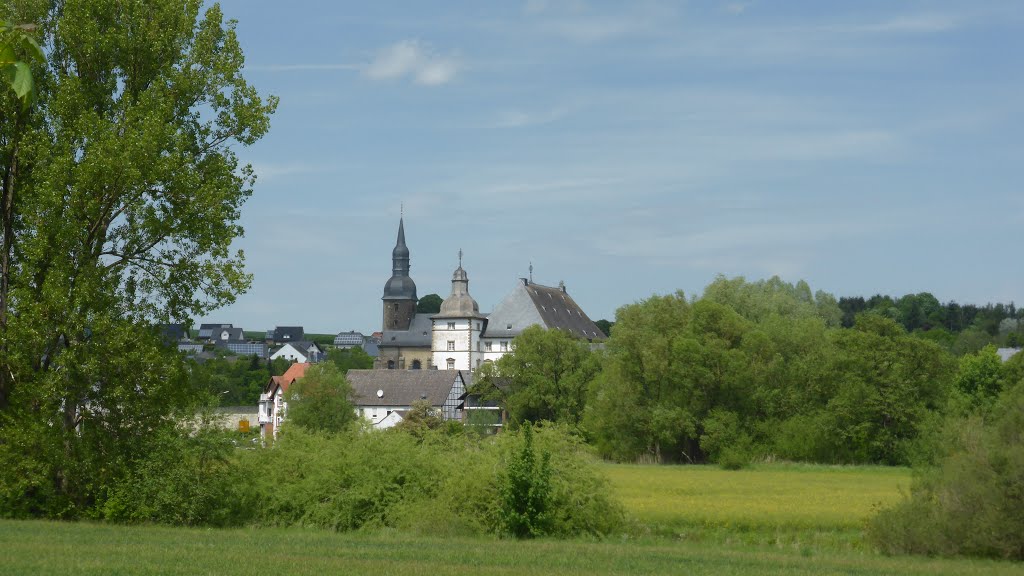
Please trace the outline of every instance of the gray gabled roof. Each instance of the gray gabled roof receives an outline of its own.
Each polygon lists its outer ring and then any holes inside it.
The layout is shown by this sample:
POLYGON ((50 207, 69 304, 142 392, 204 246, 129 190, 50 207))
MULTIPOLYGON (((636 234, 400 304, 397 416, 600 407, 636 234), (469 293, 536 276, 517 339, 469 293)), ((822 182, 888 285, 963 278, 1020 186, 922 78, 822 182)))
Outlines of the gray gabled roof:
POLYGON ((225 324, 207 323, 205 324, 201 324, 197 336, 200 339, 211 339, 214 331, 218 331, 224 328, 232 328, 233 324, 225 324))
POLYGON ((456 381, 462 374, 457 370, 348 370, 347 379, 353 390, 353 399, 355 406, 411 406, 415 401, 426 400, 433 406, 438 407, 443 405, 456 381), (378 391, 384 393, 378 397, 378 391))
POLYGON ((277 326, 273 332, 273 340, 279 343, 301 341, 304 337, 304 329, 300 326, 277 326))
POLYGON ((548 329, 556 329, 565 330, 577 338, 589 340, 602 340, 607 337, 582 310, 563 287, 549 287, 533 283, 525 279, 521 279, 511 293, 497 305, 488 317, 488 323, 483 337, 514 337, 531 325, 540 325, 548 329))

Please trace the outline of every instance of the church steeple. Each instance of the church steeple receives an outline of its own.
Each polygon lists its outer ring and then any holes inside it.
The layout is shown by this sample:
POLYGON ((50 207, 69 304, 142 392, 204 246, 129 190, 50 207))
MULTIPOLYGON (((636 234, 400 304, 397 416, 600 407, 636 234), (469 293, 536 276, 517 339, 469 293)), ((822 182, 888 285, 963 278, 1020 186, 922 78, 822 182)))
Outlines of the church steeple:
POLYGON ((404 216, 400 221, 396 245, 393 251, 393 275, 408 276, 410 267, 410 253, 405 241, 404 222, 404 216))
POLYGON ((415 313, 417 300, 416 285, 409 275, 410 265, 410 252, 406 244, 404 226, 404 216, 400 220, 397 241, 392 253, 392 275, 385 285, 382 300, 384 300, 383 329, 387 331, 401 331, 408 330, 415 313))

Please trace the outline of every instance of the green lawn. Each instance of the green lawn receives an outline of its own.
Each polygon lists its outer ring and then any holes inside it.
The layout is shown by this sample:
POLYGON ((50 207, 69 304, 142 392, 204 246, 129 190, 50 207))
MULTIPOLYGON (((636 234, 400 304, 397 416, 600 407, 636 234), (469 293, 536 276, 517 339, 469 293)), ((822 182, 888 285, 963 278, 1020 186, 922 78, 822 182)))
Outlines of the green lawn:
POLYGON ((747 545, 710 545, 662 540, 613 540, 604 542, 558 541, 521 542, 489 539, 444 539, 388 533, 366 534, 343 534, 295 529, 259 530, 255 529, 223 530, 57 523, 37 521, 0 521, 0 575, 86 574, 206 574, 217 575, 290 574, 324 576, 331 574, 507 574, 511 575, 620 574, 816 575, 827 574, 983 575, 1024 574, 1024 566, 997 562, 884 557, 869 553, 841 552, 821 553, 747 545))
POLYGON ((735 472, 696 466, 675 467, 608 465, 604 467, 636 525, 630 534, 601 541, 514 541, 485 538, 446 538, 389 532, 344 534, 302 529, 194 529, 32 521, 0 521, 0 574, 309 574, 320 576, 331 574, 587 574, 721 574, 725 575, 818 574, 1024 575, 1024 565, 1001 562, 881 556, 868 548, 861 539, 861 526, 875 505, 899 498, 899 488, 909 485, 909 471, 891 468, 771 465, 735 472))

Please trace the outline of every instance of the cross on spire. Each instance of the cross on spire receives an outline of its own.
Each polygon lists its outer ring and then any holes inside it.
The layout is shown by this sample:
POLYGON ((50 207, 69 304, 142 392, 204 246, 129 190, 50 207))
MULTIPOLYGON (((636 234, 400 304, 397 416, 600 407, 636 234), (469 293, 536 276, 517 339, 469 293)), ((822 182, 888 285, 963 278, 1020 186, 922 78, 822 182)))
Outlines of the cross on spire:
POLYGON ((461 268, 462 266, 463 252, 461 248, 460 248, 458 253, 459 261, 459 267, 461 268))

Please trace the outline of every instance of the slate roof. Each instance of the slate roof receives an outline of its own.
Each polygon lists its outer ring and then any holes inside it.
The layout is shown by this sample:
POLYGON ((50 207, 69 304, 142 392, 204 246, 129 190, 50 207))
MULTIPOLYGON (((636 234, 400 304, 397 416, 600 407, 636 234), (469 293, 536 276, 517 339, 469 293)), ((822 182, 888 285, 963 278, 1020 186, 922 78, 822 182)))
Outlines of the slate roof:
POLYGON ((347 379, 352 387, 355 406, 411 406, 415 401, 426 400, 433 406, 438 407, 443 405, 461 371, 457 370, 348 370, 347 379), (383 391, 383 395, 378 398, 377 391, 383 391))
POLYGON ((197 335, 197 339, 212 339, 214 331, 219 331, 224 328, 232 328, 233 324, 201 324, 197 335))
POLYGON ((304 328, 300 326, 277 326, 273 332, 273 341, 278 343, 289 342, 302 341, 304 337, 304 328))
POLYGON ((177 323, 179 324, 163 324, 159 326, 161 334, 165 341, 172 343, 183 340, 187 340, 190 336, 190 330, 183 324, 177 323))
POLYGON ((244 330, 241 327, 237 328, 233 327, 228 327, 226 328, 222 328, 214 331, 212 335, 213 338, 219 340, 221 333, 226 329, 228 333, 228 338, 227 342, 245 342, 244 330))
POLYGON ((538 324, 548 329, 562 329, 579 338, 589 340, 603 340, 607 337, 582 310, 563 287, 549 287, 533 283, 525 279, 520 279, 513 291, 495 307, 488 317, 488 323, 483 338, 514 337, 530 326, 538 324))
POLYGON ((392 347, 396 346, 411 347, 423 347, 430 348, 432 341, 432 321, 429 314, 415 314, 410 324, 409 330, 405 331, 384 331, 380 347, 392 347))

